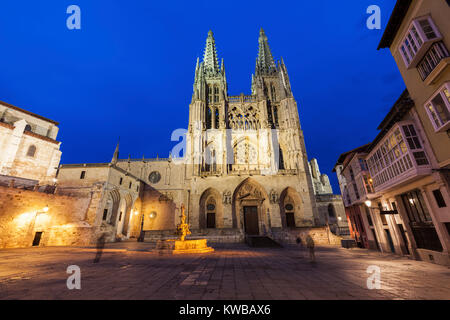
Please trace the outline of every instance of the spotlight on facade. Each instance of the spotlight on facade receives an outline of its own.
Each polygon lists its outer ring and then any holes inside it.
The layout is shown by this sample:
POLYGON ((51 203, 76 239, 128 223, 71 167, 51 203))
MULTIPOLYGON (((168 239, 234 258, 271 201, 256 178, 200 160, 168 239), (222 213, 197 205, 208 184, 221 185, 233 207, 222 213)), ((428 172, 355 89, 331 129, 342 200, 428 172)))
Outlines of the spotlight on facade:
POLYGON ((53 183, 55 183, 56 184, 58 180, 55 178, 53 178, 53 183))
POLYGON ((366 200, 365 203, 366 206, 370 208, 372 203, 371 202, 370 200, 366 200))
POLYGON ((340 222, 342 219, 342 217, 339 216, 338 219, 340 222))
POLYGON ((46 205, 43 209, 43 212, 48 212, 49 211, 49 207, 47 206, 46 205))
POLYGON ((138 211, 136 210, 134 210, 133 213, 134 215, 138 215, 138 211))
POLYGON ((157 215, 156 212, 151 212, 149 216, 151 219, 154 219, 156 216, 157 215))

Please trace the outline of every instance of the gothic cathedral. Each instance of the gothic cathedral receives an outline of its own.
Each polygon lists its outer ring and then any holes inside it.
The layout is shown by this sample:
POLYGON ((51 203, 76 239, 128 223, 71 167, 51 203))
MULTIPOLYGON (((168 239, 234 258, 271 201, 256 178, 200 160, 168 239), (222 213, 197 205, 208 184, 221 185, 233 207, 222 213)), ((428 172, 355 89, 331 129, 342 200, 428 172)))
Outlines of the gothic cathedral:
POLYGON ((344 215, 340 197, 333 194, 327 175, 321 174, 315 159, 308 163, 303 134, 300 124, 297 104, 293 96, 286 66, 282 58, 278 63, 273 58, 265 32, 261 29, 259 37, 259 50, 251 86, 251 95, 229 96, 224 61, 219 62, 215 41, 212 31, 208 33, 203 61, 197 59, 192 99, 189 109, 189 121, 182 158, 175 155, 165 159, 118 159, 118 147, 110 164, 103 164, 77 165, 62 165, 58 176, 61 186, 73 184, 73 180, 78 178, 80 169, 85 171, 84 180, 88 181, 89 176, 98 178, 101 170, 105 170, 104 194, 97 215, 96 222, 117 235, 128 238, 137 236, 145 231, 146 237, 160 237, 173 233, 179 220, 181 204, 185 204, 187 217, 193 231, 217 240, 221 237, 223 241, 240 241, 247 235, 274 235, 287 230, 303 227, 323 226, 344 215))

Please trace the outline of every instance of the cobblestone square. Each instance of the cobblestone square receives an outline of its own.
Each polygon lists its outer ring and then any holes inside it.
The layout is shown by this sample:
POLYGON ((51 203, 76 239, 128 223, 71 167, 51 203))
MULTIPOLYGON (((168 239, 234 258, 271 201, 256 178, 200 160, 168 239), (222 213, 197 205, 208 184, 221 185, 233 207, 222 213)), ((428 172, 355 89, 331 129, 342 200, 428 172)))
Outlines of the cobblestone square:
POLYGON ((317 263, 311 263, 306 252, 294 247, 275 249, 254 249, 241 244, 225 245, 213 245, 216 252, 202 255, 159 255, 151 252, 151 244, 128 242, 107 245, 99 263, 93 263, 96 253, 95 248, 71 248, 67 247, 15 249, 0 250, 0 299, 187 299, 191 300, 228 299, 260 299, 264 300, 281 299, 307 300, 320 299, 450 299, 450 268, 392 255, 385 255, 360 249, 346 249, 334 247, 319 247, 316 252, 317 263), (81 290, 69 290, 65 284, 69 275, 66 271, 69 265, 78 265, 81 270, 81 290), (373 265, 381 268, 381 289, 368 290, 367 285, 367 268, 373 265))

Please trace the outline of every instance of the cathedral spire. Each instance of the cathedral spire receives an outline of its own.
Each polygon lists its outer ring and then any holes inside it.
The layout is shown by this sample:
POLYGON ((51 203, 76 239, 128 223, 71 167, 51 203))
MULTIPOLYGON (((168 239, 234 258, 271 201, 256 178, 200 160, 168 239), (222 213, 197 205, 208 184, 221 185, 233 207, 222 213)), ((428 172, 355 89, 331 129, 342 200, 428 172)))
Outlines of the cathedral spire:
POLYGON ((221 64, 221 71, 223 76, 226 77, 225 67, 224 60, 222 57, 221 64))
POLYGON ((218 59, 217 52, 213 32, 210 30, 208 33, 208 37, 207 37, 205 50, 203 59, 206 71, 211 71, 215 73, 219 72, 218 59))
POLYGON ((115 151, 113 155, 113 157, 111 161, 111 164, 116 164, 118 160, 119 156, 119 152, 120 136, 115 150, 115 151))
POLYGON ((270 48, 268 43, 268 39, 262 27, 260 31, 259 42, 259 50, 256 67, 256 74, 260 74, 267 75, 272 73, 276 71, 276 67, 270 48))

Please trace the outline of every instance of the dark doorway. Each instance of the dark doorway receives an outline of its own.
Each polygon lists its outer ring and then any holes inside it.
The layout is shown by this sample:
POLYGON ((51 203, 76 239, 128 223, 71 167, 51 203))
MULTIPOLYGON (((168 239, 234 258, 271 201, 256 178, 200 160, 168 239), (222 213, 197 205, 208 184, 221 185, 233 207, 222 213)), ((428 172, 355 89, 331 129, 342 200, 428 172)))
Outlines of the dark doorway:
POLYGON ((215 217, 215 213, 213 212, 208 212, 207 215, 207 228, 215 228, 216 226, 215 217))
POLYGON ((286 224, 288 228, 294 228, 296 227, 295 222, 294 212, 286 212, 286 224))
POLYGON ((392 238, 389 230, 387 229, 385 229, 386 234, 390 248, 392 253, 395 253, 395 250, 392 238))
POLYGON ((406 235, 406 231, 404 229, 402 224, 398 224, 398 227, 400 231, 400 233, 402 237, 405 248, 406 254, 410 255, 409 247, 409 243, 406 235))
POLYGON ((258 217, 257 208, 256 206, 247 206, 249 207, 244 207, 244 225, 246 234, 251 235, 259 235, 258 217))
POLYGON ((379 251, 381 251, 379 243, 377 238, 376 233, 374 229, 370 229, 372 230, 373 238, 374 236, 374 241, 376 245, 376 249, 379 251))
POLYGON ((36 232, 35 235, 32 246, 39 246, 41 240, 42 234, 42 232, 36 232))

